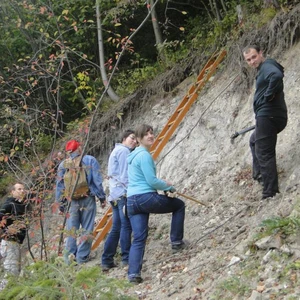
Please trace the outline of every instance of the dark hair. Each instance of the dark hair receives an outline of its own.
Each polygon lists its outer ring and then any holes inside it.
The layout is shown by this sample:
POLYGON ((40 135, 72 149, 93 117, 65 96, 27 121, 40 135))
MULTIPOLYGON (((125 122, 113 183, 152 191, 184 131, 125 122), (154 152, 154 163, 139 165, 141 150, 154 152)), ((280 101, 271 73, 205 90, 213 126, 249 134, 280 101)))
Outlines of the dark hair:
POLYGON ((261 50, 261 48, 257 45, 250 45, 246 47, 245 47, 242 52, 245 53, 247 53, 251 50, 249 49, 253 49, 257 51, 258 52, 262 51, 261 50))
POLYGON ((143 124, 139 126, 138 126, 135 131, 136 138, 141 139, 150 131, 154 132, 153 131, 153 127, 151 125, 143 124))
POLYGON ((120 142, 123 142, 124 138, 125 139, 132 134, 134 134, 134 130, 128 129, 126 130, 121 134, 119 138, 120 142))

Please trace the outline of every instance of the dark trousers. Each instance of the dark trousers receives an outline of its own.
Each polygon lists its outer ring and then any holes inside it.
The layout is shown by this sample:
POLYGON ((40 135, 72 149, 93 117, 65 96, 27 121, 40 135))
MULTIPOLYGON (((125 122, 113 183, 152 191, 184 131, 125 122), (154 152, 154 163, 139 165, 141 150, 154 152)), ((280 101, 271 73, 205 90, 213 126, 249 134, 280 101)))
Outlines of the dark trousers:
POLYGON ((278 177, 276 163, 276 152, 277 134, 285 128, 287 123, 287 119, 283 118, 275 117, 257 117, 255 130, 250 138, 250 146, 252 154, 253 160, 253 178, 258 179, 261 175, 263 183, 263 198, 272 197, 279 192, 278 183, 278 177))

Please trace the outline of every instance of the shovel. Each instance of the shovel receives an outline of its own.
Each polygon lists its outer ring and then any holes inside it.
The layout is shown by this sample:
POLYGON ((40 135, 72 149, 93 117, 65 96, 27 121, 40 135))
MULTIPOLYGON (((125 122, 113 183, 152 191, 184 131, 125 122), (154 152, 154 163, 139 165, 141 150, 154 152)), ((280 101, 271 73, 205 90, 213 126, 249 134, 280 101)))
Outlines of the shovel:
POLYGON ((232 134, 230 138, 231 138, 231 143, 233 143, 234 139, 240 135, 244 134, 245 133, 255 129, 255 125, 252 126, 247 128, 246 128, 234 133, 235 134, 232 134))
POLYGON ((184 197, 197 203, 203 205, 207 207, 209 206, 209 204, 203 201, 201 201, 197 199, 187 195, 177 192, 176 191, 177 195, 184 197))

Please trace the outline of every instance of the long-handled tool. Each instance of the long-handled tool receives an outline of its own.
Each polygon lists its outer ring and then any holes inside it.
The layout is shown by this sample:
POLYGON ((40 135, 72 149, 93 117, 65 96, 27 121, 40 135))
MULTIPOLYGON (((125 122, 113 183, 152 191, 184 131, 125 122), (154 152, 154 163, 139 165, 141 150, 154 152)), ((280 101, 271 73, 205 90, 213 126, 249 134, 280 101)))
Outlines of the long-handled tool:
POLYGON ((235 134, 232 134, 230 138, 231 138, 231 142, 233 143, 233 140, 240 135, 255 129, 255 125, 252 126, 247 128, 246 128, 234 133, 235 134))
POLYGON ((177 195, 184 197, 197 203, 208 207, 209 205, 209 204, 203 201, 201 201, 197 199, 187 195, 177 192, 176 191, 177 195))

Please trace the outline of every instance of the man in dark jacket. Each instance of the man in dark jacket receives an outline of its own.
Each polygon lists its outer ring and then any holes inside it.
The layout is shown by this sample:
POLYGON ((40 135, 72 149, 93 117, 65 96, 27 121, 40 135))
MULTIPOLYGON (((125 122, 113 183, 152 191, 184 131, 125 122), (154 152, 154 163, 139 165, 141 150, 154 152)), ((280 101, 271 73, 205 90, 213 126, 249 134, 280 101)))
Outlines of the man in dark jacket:
POLYGON ((1 241, 1 254, 4 259, 3 265, 6 272, 11 274, 18 275, 20 271, 21 261, 20 245, 22 244, 25 238, 26 234, 26 227, 25 220, 27 205, 25 202, 25 194, 24 185, 19 183, 15 183, 10 189, 11 197, 8 197, 5 203, 1 206, 0 211, 0 226, 2 230, 1 241))
POLYGON ((276 152, 277 134, 285 128, 287 123, 287 109, 284 97, 283 85, 284 69, 280 64, 273 59, 266 59, 258 46, 248 46, 243 51, 244 57, 249 66, 257 69, 256 84, 256 88, 253 105, 256 121, 256 126, 254 131, 250 138, 250 146, 253 158, 253 178, 263 184, 263 190, 262 199, 272 197, 279 193, 278 182, 278 177, 276 163, 276 152))

